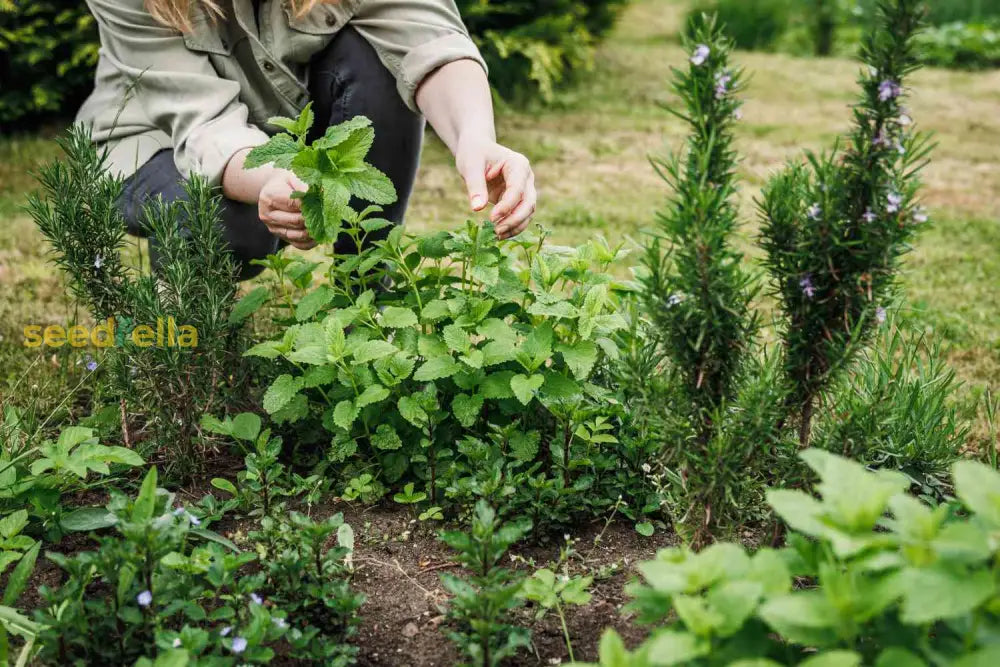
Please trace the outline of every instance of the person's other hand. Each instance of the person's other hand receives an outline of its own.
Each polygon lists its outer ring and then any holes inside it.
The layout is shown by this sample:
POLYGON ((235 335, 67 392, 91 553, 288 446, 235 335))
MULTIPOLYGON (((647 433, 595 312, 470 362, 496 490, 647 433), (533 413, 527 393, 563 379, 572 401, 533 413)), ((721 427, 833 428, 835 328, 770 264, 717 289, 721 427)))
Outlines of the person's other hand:
POLYGON ((527 228, 536 209, 537 197, 534 174, 527 158, 493 141, 479 142, 461 142, 456 154, 456 167, 465 181, 473 211, 481 211, 491 203, 495 204, 490 216, 499 238, 506 239, 518 235, 527 228))
POLYGON ((299 249, 307 250, 317 245, 309 236, 301 210, 301 200, 291 198, 292 192, 308 190, 307 186, 292 173, 284 170, 276 170, 274 175, 269 178, 261 189, 258 201, 259 217, 273 235, 299 249))

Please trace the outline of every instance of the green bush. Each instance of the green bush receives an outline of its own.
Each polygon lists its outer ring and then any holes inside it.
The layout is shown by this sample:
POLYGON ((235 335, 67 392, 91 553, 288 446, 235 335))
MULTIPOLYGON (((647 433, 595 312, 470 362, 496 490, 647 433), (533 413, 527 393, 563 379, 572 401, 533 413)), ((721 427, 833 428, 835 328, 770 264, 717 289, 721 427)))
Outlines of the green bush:
POLYGON ((928 21, 933 25, 940 25, 960 21, 978 22, 984 19, 1000 17, 1000 0, 928 0, 928 21))
POLYGON ((972 23, 956 22, 930 29, 919 37, 925 63, 932 66, 974 70, 1000 67, 1000 18, 986 23, 972 23))
POLYGON ((638 565, 645 583, 630 587, 639 623, 659 625, 636 651, 629 653, 613 630, 602 639, 599 664, 603 667, 645 667, 653 665, 740 666, 808 665, 829 667, 940 665, 968 667, 1000 664, 1000 569, 998 533, 1000 526, 1000 475, 984 465, 968 461, 955 464, 952 474, 959 502, 930 508, 904 492, 909 480, 895 472, 870 472, 857 463, 817 449, 801 455, 819 477, 818 496, 798 490, 773 490, 767 500, 792 531, 785 550, 763 549, 749 556, 741 545, 721 542, 698 553, 676 547, 661 551, 655 560, 638 565))
POLYGON ((55 113, 65 114, 76 107, 88 93, 93 84, 93 68, 97 61, 98 46, 96 25, 83 2, 68 0, 42 0, 21 2, 17 0, 0 0, 0 95, 0 132, 38 123, 39 119, 55 113))
POLYGON ((691 18, 700 26, 702 14, 715 13, 726 34, 737 48, 749 50, 765 50, 773 47, 781 36, 788 28, 793 16, 792 7, 787 0, 762 0, 751 2, 744 0, 713 0, 697 4, 691 13, 691 18))
MULTIPOLYGON (((98 49, 98 37, 95 23, 84 3, 67 0, 42 0, 36 1, 0 0, 0 128, 0 132, 35 127, 41 119, 51 115, 69 116, 91 90, 98 49)), ((458 5, 491 70, 494 88, 503 97, 538 95, 550 100, 556 87, 574 71, 590 69, 592 62, 595 41, 609 30, 627 0, 545 0, 537 3, 520 0, 458 0, 458 5)))

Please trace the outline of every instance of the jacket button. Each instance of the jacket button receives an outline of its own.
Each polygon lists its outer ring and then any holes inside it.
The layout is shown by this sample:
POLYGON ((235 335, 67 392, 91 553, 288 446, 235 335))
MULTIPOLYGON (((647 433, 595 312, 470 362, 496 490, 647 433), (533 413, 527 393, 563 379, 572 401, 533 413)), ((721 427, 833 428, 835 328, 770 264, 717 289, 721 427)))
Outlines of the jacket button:
POLYGON ((326 18, 326 24, 331 27, 335 26, 337 22, 337 21, 336 17, 332 15, 328 15, 326 18))
POLYGON ((274 67, 274 66, 270 61, 266 61, 263 63, 263 67, 267 72, 273 71, 274 67))

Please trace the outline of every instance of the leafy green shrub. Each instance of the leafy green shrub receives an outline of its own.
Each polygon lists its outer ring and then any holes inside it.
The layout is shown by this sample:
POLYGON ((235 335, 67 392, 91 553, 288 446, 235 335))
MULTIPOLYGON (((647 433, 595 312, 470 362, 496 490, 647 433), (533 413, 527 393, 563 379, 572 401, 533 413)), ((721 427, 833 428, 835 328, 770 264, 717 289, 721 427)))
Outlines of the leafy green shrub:
POLYGON ((530 521, 523 519, 504 524, 499 521, 494 510, 484 501, 478 501, 473 513, 469 532, 456 531, 442 532, 439 538, 456 552, 458 560, 470 573, 467 579, 446 573, 441 575, 442 584, 452 596, 447 613, 452 629, 448 636, 469 659, 469 664, 478 667, 494 667, 530 644, 530 631, 508 625, 510 611, 521 603, 517 595, 524 584, 523 579, 499 565, 511 546, 525 536, 531 529, 530 521))
POLYGON ((258 555, 251 551, 240 552, 234 544, 206 528, 210 520, 182 507, 173 507, 173 494, 158 488, 155 468, 148 473, 134 500, 114 491, 106 511, 117 534, 99 537, 97 549, 66 555, 51 553, 47 556, 65 572, 65 581, 57 588, 40 587, 43 602, 31 621, 9 607, 0 607, 0 622, 8 632, 19 634, 27 640, 26 651, 37 650, 36 665, 137 664, 210 664, 215 665, 270 664, 277 648, 284 654, 341 666, 352 662, 355 649, 345 644, 357 622, 355 614, 363 599, 351 591, 348 583, 349 571, 345 564, 351 547, 324 548, 329 534, 345 535, 342 517, 337 515, 320 524, 297 514, 271 520, 256 550, 267 555, 263 571, 257 565, 258 555))
POLYGON ((971 23, 959 22, 946 24, 929 29, 921 35, 920 40, 923 62, 932 66, 971 70, 988 69, 1000 67, 1000 18, 989 22, 979 23, 971 23))
POLYGON ((985 19, 1000 18, 1000 0, 928 0, 928 20, 932 25, 939 26, 959 21, 979 22, 985 19))
POLYGON ((66 158, 41 168, 39 178, 43 192, 29 197, 29 210, 38 227, 52 247, 55 264, 66 274, 71 291, 103 330, 103 362, 108 385, 97 389, 121 406, 123 444, 145 451, 166 450, 171 473, 188 476, 200 467, 206 443, 199 429, 199 417, 213 406, 239 400, 243 385, 241 354, 246 344, 239 312, 233 312, 237 291, 233 261, 222 239, 219 221, 219 195, 201 179, 194 179, 186 185, 190 200, 164 204, 161 199, 148 204, 143 214, 158 254, 156 274, 142 274, 124 262, 126 226, 117 205, 123 182, 106 174, 106 152, 95 147, 84 128, 76 126, 62 142, 66 158), (138 434, 133 423, 142 424, 138 434))
POLYGON ((3 84, 0 94, 0 131, 33 126, 41 119, 58 112, 64 113, 80 104, 93 85, 93 69, 97 62, 98 42, 96 24, 83 3, 66 0, 40 0, 36 1, 0 0, 0 80, 3 84))
POLYGON ((92 429, 78 426, 64 427, 56 440, 42 439, 39 430, 27 427, 20 411, 8 405, 4 411, 4 420, 0 425, 0 516, 24 511, 34 525, 33 530, 42 530, 49 539, 57 540, 66 532, 79 529, 79 522, 89 516, 89 510, 66 511, 63 502, 65 497, 92 487, 93 474, 108 475, 113 465, 122 469, 143 465, 144 461, 136 452, 127 448, 100 444, 92 429))
MULTIPOLYGON (((350 194, 387 203, 394 194, 386 178, 363 162, 375 131, 361 118, 328 129, 325 137, 308 147, 303 140, 312 118, 309 108, 297 119, 274 120, 288 130, 252 152, 248 164, 277 163, 313 179, 302 199, 307 225, 320 242, 346 238, 359 254, 338 255, 334 246, 329 267, 275 257, 268 262, 285 285, 272 303, 288 314, 277 321, 286 327, 281 338, 256 345, 246 354, 275 360, 276 377, 264 395, 264 408, 277 422, 319 422, 332 436, 330 463, 349 462, 344 472, 359 472, 344 494, 381 497, 385 485, 415 484, 437 506, 445 495, 461 502, 483 495, 512 510, 528 508, 535 517, 556 522, 567 520, 572 511, 600 511, 613 505, 620 490, 574 496, 622 473, 625 465, 641 466, 644 460, 620 460, 613 431, 620 416, 611 392, 596 383, 603 362, 619 353, 611 337, 625 322, 616 311, 618 295, 632 288, 610 277, 608 267, 625 254, 598 238, 576 248, 547 247, 541 238, 524 237, 500 244, 491 226, 469 222, 463 230, 409 238, 377 216, 378 206, 356 213, 349 204, 350 194), (282 299, 298 285, 310 287, 298 302, 282 299)), ((257 307, 265 305, 266 294, 246 297, 257 307)))
POLYGON ((661 551, 656 559, 638 566, 645 583, 630 587, 639 622, 659 625, 636 651, 629 653, 612 630, 602 640, 599 664, 605 667, 643 667, 651 665, 906 665, 945 664, 963 667, 995 664, 1000 657, 1000 592, 997 588, 1000 518, 1000 475, 983 465, 965 460, 953 466, 953 478, 960 506, 929 507, 904 492, 909 480, 894 471, 870 472, 857 463, 820 450, 808 450, 802 456, 819 477, 819 499, 803 491, 775 490, 767 499, 793 532, 788 547, 780 551, 765 549, 749 556, 740 545, 718 543, 699 553, 674 548, 661 551))
POLYGON ((689 16, 689 21, 700 27, 704 15, 716 15, 719 23, 737 48, 749 50, 766 50, 772 48, 788 27, 793 17, 792 6, 788 0, 757 0, 750 2, 743 0, 712 0, 697 4, 689 16))

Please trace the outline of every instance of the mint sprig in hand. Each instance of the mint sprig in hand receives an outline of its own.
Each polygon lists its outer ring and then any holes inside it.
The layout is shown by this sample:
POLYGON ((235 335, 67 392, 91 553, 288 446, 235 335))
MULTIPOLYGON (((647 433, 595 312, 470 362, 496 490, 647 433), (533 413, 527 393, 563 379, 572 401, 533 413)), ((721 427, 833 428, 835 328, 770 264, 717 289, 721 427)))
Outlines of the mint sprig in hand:
POLYGON ((302 210, 308 232, 317 243, 330 243, 337 239, 345 222, 357 223, 361 215, 350 206, 352 196, 377 205, 390 205, 398 199, 395 187, 385 174, 365 161, 374 141, 375 134, 369 119, 361 116, 328 128, 324 136, 308 145, 306 139, 315 119, 310 102, 296 119, 277 117, 269 119, 268 123, 285 130, 271 138, 267 143, 252 150, 245 161, 245 168, 250 169, 270 164, 278 168, 288 169, 309 186, 308 191, 292 195, 302 200, 302 210))

